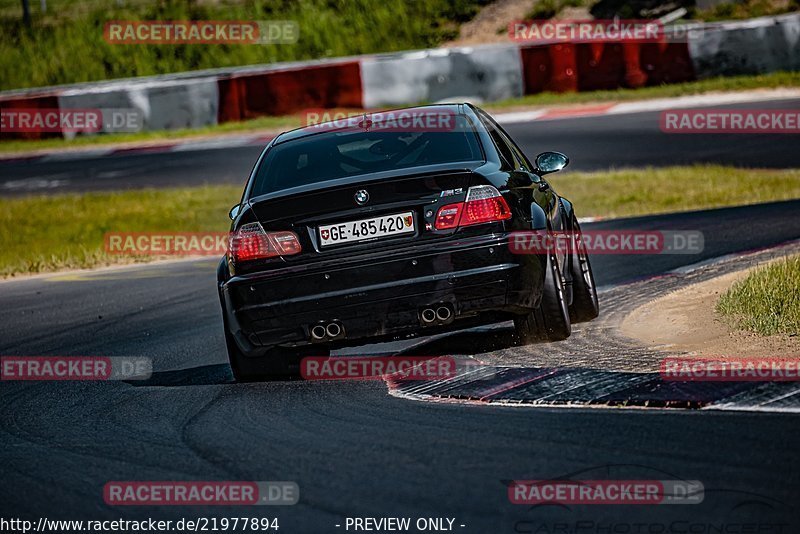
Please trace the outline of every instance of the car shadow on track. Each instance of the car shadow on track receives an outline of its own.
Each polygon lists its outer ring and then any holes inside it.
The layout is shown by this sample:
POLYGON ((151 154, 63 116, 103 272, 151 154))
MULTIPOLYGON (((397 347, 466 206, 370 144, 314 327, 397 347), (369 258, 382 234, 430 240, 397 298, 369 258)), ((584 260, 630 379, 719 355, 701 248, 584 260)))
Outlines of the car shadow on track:
POLYGON ((234 383, 233 376, 229 364, 224 363, 177 370, 154 372, 147 380, 135 380, 125 381, 129 384, 140 387, 145 386, 160 386, 164 387, 218 385, 225 384, 234 383))
MULTIPOLYGON (((409 348, 392 351, 386 351, 385 355, 408 356, 476 355, 503 349, 518 345, 513 328, 503 327, 489 327, 456 332, 424 340, 409 348)), ((174 387, 219 385, 235 383, 229 364, 223 363, 176 370, 155 372, 146 380, 127 380, 128 384, 138 387, 174 387)), ((357 354, 336 357, 364 357, 357 354)), ((297 377, 290 377, 287 381, 300 379, 299 373, 297 377)))
POLYGON ((519 345, 518 339, 513 328, 502 326, 467 330, 434 338, 428 341, 420 343, 398 353, 407 356, 432 356, 455 355, 476 355, 505 349, 519 345))

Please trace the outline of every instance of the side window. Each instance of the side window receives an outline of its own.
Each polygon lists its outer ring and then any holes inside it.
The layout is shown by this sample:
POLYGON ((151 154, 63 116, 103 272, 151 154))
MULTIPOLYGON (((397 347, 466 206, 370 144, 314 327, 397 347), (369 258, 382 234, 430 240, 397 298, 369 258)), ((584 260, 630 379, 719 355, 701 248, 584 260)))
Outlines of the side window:
POLYGON ((526 171, 530 171, 531 167, 529 162, 522 152, 495 121, 482 112, 479 115, 496 144, 503 157, 510 166, 515 169, 522 169, 526 171))
POLYGON ((517 159, 521 168, 526 171, 531 172, 533 167, 529 161, 519 147, 510 138, 506 138, 509 140, 509 144, 517 159))
POLYGON ((519 147, 510 137, 504 129, 492 120, 494 125, 500 134, 505 140, 514 154, 519 164, 519 168, 529 172, 533 169, 533 167, 530 162, 519 147))
POLYGON ((489 117, 482 113, 478 114, 494 142, 502 159, 508 167, 516 169, 518 165, 516 161, 512 150, 505 140, 503 135, 497 129, 489 117))
POLYGON ((498 132, 505 142, 511 152, 513 153, 515 162, 515 169, 521 169, 526 171, 530 171, 530 166, 521 151, 516 145, 502 130, 498 129, 498 132))

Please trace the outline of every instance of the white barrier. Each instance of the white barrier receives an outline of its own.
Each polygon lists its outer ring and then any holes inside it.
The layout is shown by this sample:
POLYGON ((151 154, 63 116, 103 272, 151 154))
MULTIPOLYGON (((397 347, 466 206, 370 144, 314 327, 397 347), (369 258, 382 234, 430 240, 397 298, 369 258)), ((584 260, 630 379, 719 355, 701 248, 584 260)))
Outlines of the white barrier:
POLYGON ((361 60, 361 69, 364 107, 368 109, 412 104, 423 102, 436 102, 456 97, 478 101, 492 101, 521 96, 523 92, 522 66, 519 50, 516 45, 490 45, 470 48, 436 49, 381 56, 367 57, 361 60))
MULTIPOLYGON (((94 88, 66 90, 58 96, 60 109, 100 108, 105 109, 126 109, 133 110, 141 117, 141 130, 166 130, 188 128, 194 128, 216 124, 219 101, 217 78, 198 78, 185 80, 106 84, 101 87, 94 88)), ((105 123, 101 131, 107 132, 116 130, 105 123)), ((65 137, 74 137, 74 133, 64 133, 65 137)))
POLYGON ((793 71, 800 70, 800 12, 786 15, 760 18, 743 21, 706 24, 696 37, 689 41, 689 51, 698 77, 767 73, 782 70, 793 71))
MULTIPOLYGON (((523 68, 517 43, 427 50, 378 55, 220 69, 56 87, 1 92, 0 100, 12 101, 44 94, 58 94, 59 107, 63 109, 90 108, 133 109, 142 116, 142 130, 155 130, 192 128, 216 124, 220 105, 218 80, 233 73, 261 72, 312 66, 356 59, 360 64, 363 108, 371 109, 452 100, 487 102, 522 96, 524 92, 523 68)), ((800 71, 800 12, 786 15, 731 22, 687 25, 696 31, 691 32, 688 47, 697 77, 763 73, 781 70, 800 71)))

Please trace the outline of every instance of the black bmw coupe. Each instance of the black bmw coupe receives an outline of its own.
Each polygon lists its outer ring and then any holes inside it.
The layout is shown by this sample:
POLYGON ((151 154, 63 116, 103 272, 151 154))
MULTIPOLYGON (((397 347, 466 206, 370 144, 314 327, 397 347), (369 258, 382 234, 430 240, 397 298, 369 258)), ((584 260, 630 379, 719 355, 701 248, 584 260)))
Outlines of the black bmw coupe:
POLYGON ((581 234, 571 202, 558 195, 543 177, 568 165, 568 157, 556 152, 543 152, 532 163, 504 130, 486 112, 470 104, 446 104, 375 113, 305 127, 280 134, 263 150, 248 180, 240 203, 231 209, 230 249, 218 266, 218 283, 228 354, 236 380, 275 378, 294 374, 302 356, 327 356, 332 348, 391 340, 513 320, 520 343, 563 340, 571 334, 571 322, 591 320, 598 315, 598 302, 589 259, 578 238, 574 247, 554 248, 543 254, 520 254, 509 245, 513 236, 521 232, 581 234))

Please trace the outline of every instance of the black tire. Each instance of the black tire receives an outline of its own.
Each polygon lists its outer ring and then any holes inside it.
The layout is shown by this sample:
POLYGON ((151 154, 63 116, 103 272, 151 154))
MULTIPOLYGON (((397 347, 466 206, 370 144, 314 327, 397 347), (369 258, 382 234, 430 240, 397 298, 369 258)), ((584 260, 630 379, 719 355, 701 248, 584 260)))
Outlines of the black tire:
POLYGON ((577 221, 573 216, 573 235, 575 236, 569 262, 572 278, 572 301, 569 307, 570 319, 572 323, 587 322, 599 316, 599 305, 594 278, 588 253, 581 237, 580 228, 577 221))
POLYGON ((545 277, 541 302, 539 306, 530 313, 518 317, 514 320, 517 336, 522 344, 528 344, 543 341, 559 341, 568 338, 571 333, 571 325, 562 276, 554 254, 547 254, 545 277))
POLYGON ((328 357, 331 350, 323 345, 315 345, 292 348, 277 347, 268 351, 266 355, 259 357, 246 357, 241 352, 230 334, 226 331, 225 336, 230 365, 236 382, 245 382, 279 380, 290 380, 300 376, 300 364, 303 357, 314 356, 328 357))

